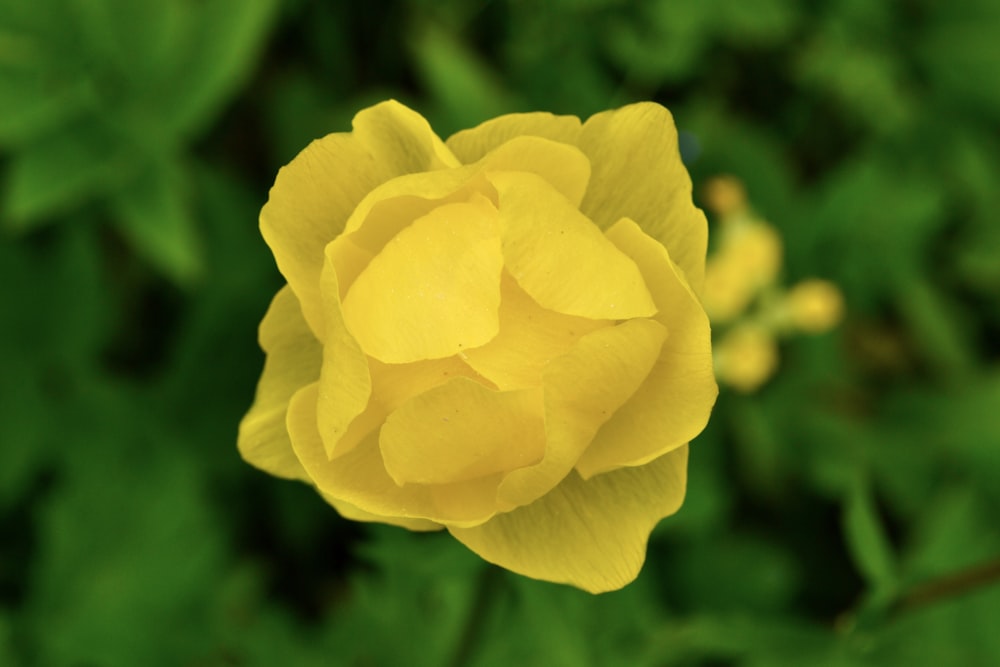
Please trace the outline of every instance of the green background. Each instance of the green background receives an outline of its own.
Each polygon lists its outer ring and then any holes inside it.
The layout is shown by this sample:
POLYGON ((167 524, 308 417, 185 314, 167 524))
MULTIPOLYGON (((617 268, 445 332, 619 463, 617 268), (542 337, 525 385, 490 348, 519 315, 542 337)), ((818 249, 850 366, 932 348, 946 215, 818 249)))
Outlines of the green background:
POLYGON ((1000 53, 1000 4, 992 0, 699 0, 556 0, 307 2, 303 0, 1 0, 0 19, 0 665, 96 667, 147 665, 553 666, 1000 665, 1000 587, 947 578, 995 561, 1000 553, 1000 53), (640 579, 624 590, 600 596, 518 577, 487 565, 446 536, 345 522, 306 486, 269 477, 239 460, 234 438, 262 365, 255 329, 281 279, 257 230, 257 215, 277 170, 316 136, 347 129, 354 111, 391 95, 421 111, 442 137, 503 112, 541 109, 583 116, 639 99, 659 100, 674 112, 696 188, 714 174, 732 173, 745 182, 755 208, 779 229, 786 243, 785 281, 816 275, 841 285, 849 312, 836 331, 784 342, 778 375, 755 396, 722 392, 708 430, 692 444, 689 493, 682 511, 656 528, 640 579))

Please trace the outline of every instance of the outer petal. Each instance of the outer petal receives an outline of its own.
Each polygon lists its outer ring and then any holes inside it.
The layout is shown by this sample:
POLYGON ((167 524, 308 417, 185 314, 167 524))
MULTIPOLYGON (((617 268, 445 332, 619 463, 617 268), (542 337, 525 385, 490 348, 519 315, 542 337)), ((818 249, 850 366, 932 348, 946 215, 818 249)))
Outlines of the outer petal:
POLYGON ((318 406, 318 425, 323 437, 327 456, 333 458, 345 447, 342 443, 352 422, 365 411, 371 399, 372 385, 368 359, 346 326, 339 295, 338 276, 333 264, 331 250, 328 246, 326 264, 321 276, 322 294, 325 312, 326 332, 322 355, 322 365, 319 381, 318 406))
POLYGON ((676 130, 671 113, 656 103, 644 102, 593 115, 584 125, 578 144, 591 161, 592 173, 589 189, 580 209, 604 229, 624 216, 633 219, 649 234, 664 244, 692 287, 700 292, 704 274, 704 265, 707 246, 707 224, 704 214, 693 204, 691 180, 680 158, 676 130))
POLYGON ((386 469, 399 486, 409 483, 442 484, 484 477, 533 464, 542 458, 545 450, 545 428, 541 388, 503 392, 490 389, 473 380, 460 377, 412 398, 389 416, 380 432, 380 447, 386 469))
POLYGON ((643 565, 649 535, 656 523, 679 509, 685 494, 688 447, 683 446, 642 467, 622 469, 585 480, 573 473, 551 492, 529 505, 495 517, 484 524, 470 528, 448 527, 452 535, 485 559, 526 576, 574 585, 594 593, 618 589, 634 580, 643 565))
POLYGON ((368 355, 387 363, 403 363, 451 356, 465 349, 482 345, 495 337, 499 329, 500 283, 503 259, 495 208, 484 197, 477 201, 440 206, 393 237, 357 278, 344 299, 344 318, 348 328, 368 355))
POLYGON ((466 351, 463 359, 474 369, 504 390, 539 386, 542 381, 542 373, 551 360, 565 353, 583 335, 612 324, 610 320, 596 320, 561 314, 541 308, 508 274, 504 272, 501 283, 500 330, 498 335, 486 345, 466 351))
POLYGON ((377 522, 402 527, 414 531, 424 532, 441 530, 445 526, 428 520, 381 516, 366 512, 346 502, 339 500, 321 492, 325 500, 334 507, 341 516, 352 521, 369 522, 377 522))
POLYGON ((516 137, 523 136, 541 137, 555 141, 576 144, 581 128, 580 120, 574 116, 559 116, 543 112, 504 115, 487 121, 474 128, 463 130, 451 136, 446 143, 455 155, 464 163, 468 164, 476 161, 498 146, 516 137))
POLYGON ((620 251, 584 216, 544 180, 533 174, 518 172, 498 172, 488 176, 498 191, 504 262, 507 269, 522 288, 543 307, 562 313, 595 319, 625 319, 652 315, 656 309, 635 263, 620 251))
POLYGON ((622 220, 607 231, 607 236, 639 265, 651 289, 658 308, 656 319, 670 329, 670 336, 664 344, 655 366, 641 388, 601 429, 577 465, 577 471, 585 478, 623 466, 641 465, 685 444, 702 431, 707 421, 718 392, 713 370, 708 317, 662 245, 648 236, 631 220, 622 220))
POLYGON ((663 326, 651 320, 635 319, 618 325, 597 330, 580 338, 569 351, 549 363, 543 375, 547 445, 544 459, 536 465, 511 471, 499 486, 498 499, 502 511, 530 503, 551 490, 569 473, 600 427, 630 398, 646 377, 654 363, 667 334, 663 326))
POLYGON ((316 411, 317 385, 313 384, 298 391, 290 400, 287 421, 289 434, 296 454, 318 490, 330 499, 348 504, 370 515, 400 519, 418 519, 467 527, 480 524, 496 514, 496 489, 503 475, 499 474, 468 481, 437 485, 407 484, 399 487, 385 470, 379 447, 377 431, 371 431, 347 452, 332 460, 328 458, 317 426, 316 411))
POLYGON ((285 285, 276 295, 262 321, 259 334, 260 344, 267 355, 254 402, 239 426, 238 449, 245 460, 257 467, 279 477, 309 480, 294 453, 285 424, 286 414, 290 398, 299 389, 315 381, 319 374, 322 350, 304 320, 297 300, 289 287, 285 285))
POLYGON ((380 184, 402 174, 457 166, 458 162, 420 115, 395 101, 388 101, 361 111, 353 120, 354 132, 332 134, 313 142, 279 172, 260 217, 261 232, 274 254, 278 267, 301 302, 306 321, 317 336, 323 332, 322 306, 319 291, 319 278, 324 259, 322 249, 343 230, 348 217, 365 195, 380 184))

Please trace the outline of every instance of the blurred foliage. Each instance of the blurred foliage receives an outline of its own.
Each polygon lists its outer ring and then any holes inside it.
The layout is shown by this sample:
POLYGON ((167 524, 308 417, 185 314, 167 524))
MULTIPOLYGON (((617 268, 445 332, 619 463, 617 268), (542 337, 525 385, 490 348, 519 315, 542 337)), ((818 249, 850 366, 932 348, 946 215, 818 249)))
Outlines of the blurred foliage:
POLYGON ((927 585, 1000 557, 1000 224, 1000 51, 1000 5, 990 0, 691 1, 647 0, 373 0, 364 3, 297 0, 6 0, 0 4, 0 303, 0 664, 32 666, 231 665, 708 665, 1000 665, 1000 586, 927 585), (242 463, 235 452, 235 427, 251 398, 262 360, 253 332, 280 280, 255 225, 275 171, 311 139, 346 127, 355 110, 390 95, 422 110, 442 136, 500 113, 538 108, 584 116, 637 99, 657 99, 673 110, 696 187, 722 172, 743 180, 756 210, 781 231, 788 282, 814 275, 837 283, 846 295, 847 321, 833 332, 787 341, 776 378, 755 396, 722 393, 711 426, 692 446, 689 498, 679 514, 658 526, 641 579, 624 590, 599 597, 506 574, 481 562, 447 537, 344 522, 306 487, 266 477, 242 463))

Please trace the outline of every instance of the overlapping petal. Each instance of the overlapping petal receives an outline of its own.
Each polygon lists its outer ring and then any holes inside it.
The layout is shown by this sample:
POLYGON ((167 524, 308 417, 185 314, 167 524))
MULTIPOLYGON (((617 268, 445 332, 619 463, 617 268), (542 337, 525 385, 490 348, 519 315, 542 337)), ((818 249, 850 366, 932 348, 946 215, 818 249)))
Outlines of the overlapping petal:
POLYGON ((501 283, 500 329, 498 335, 486 345, 466 351, 464 358, 469 365, 503 390, 537 386, 541 384, 543 371, 549 362, 567 351, 583 335, 612 324, 610 320, 597 320, 562 314, 542 308, 504 271, 501 283))
POLYGON ((655 366, 641 388, 600 430, 575 468, 586 478, 622 466, 641 465, 687 443, 705 427, 718 391, 713 372, 708 318, 663 246, 643 232, 633 221, 624 219, 608 230, 607 236, 641 268, 658 308, 656 319, 669 329, 671 334, 664 344, 655 366))
POLYGON ((498 191, 504 263, 511 275, 530 296, 543 307, 561 313, 595 319, 622 319, 651 316, 656 309, 639 271, 634 262, 620 251, 583 215, 545 181, 536 175, 522 172, 498 172, 488 176, 498 191))
POLYGON ((378 431, 372 431, 350 450, 332 461, 327 456, 317 422, 316 401, 319 387, 314 383, 298 391, 289 402, 287 425, 293 448, 310 479, 324 496, 346 503, 370 515, 424 520, 466 527, 481 524, 496 514, 496 489, 501 474, 448 484, 432 485, 415 484, 397 485, 385 470, 378 442, 378 431))
POLYGON ((331 248, 327 249, 327 259, 321 277, 326 330, 318 388, 318 427, 324 435, 325 451, 328 458, 333 458, 348 445, 344 440, 350 426, 367 408, 372 394, 372 382, 368 359, 346 326, 339 294, 338 276, 331 257, 331 248))
POLYGON ((426 532, 442 530, 444 526, 434 522, 423 519, 413 519, 409 518, 377 515, 362 510, 348 503, 321 492, 321 494, 328 503, 334 507, 341 516, 352 521, 384 523, 401 527, 418 532, 426 532))
MULTIPOLYGON (((492 386, 474 370, 457 357, 444 359, 420 361, 409 364, 384 364, 373 359, 368 359, 368 369, 371 380, 371 395, 363 412, 353 419, 345 432, 341 433, 324 427, 324 386, 322 377, 319 386, 319 401, 320 411, 319 422, 324 443, 330 459, 344 455, 380 428, 388 416, 411 398, 459 377, 473 379, 487 386, 492 386)), ((331 377, 336 378, 334 365, 331 369, 331 377)))
POLYGON ((525 136, 515 138, 497 147, 476 163, 475 168, 490 172, 508 171, 515 172, 525 172, 539 176, 550 187, 562 195, 575 209, 579 206, 585 194, 590 177, 591 169, 587 156, 577 147, 538 137, 525 136))
POLYGON ((276 295, 262 321, 259 333, 260 345, 267 355, 254 402, 239 426, 238 449, 245 460, 257 467, 279 477, 309 480, 294 454, 285 424, 288 404, 293 394, 301 388, 315 381, 319 373, 322 348, 311 332, 303 317, 298 301, 289 287, 285 286, 276 295))
POLYGON ((440 206, 395 235, 361 273, 347 292, 343 307, 345 323, 366 354, 386 363, 402 363, 447 357, 466 349, 483 345, 496 336, 499 329, 500 281, 503 259, 496 211, 487 199, 480 197, 470 202, 440 206))
POLYGON ((458 165, 457 160, 421 116, 395 101, 389 101, 364 110, 353 119, 353 133, 335 133, 313 142, 279 172, 260 217, 261 232, 272 251, 279 268, 300 301, 305 318, 313 332, 320 338, 324 329, 319 279, 324 260, 323 248, 340 233, 357 204, 378 185, 403 174, 453 167, 458 165))
POLYGON ((643 564, 649 535, 656 523, 679 508, 685 495, 688 448, 684 445, 641 467, 620 469, 585 480, 574 472, 553 490, 533 503, 498 516, 481 525, 469 528, 449 527, 451 534, 486 560, 530 577, 571 584, 594 593, 618 589, 634 580, 643 564))
POLYGON ((644 102, 597 114, 588 119, 582 128, 578 145, 590 159, 592 166, 591 181, 580 209, 603 229, 628 216, 667 248, 672 259, 682 270, 689 284, 699 293, 704 277, 704 263, 707 246, 707 224, 704 214, 693 204, 691 180, 680 158, 676 128, 671 113, 657 103, 644 102))
POLYGON ((496 391, 470 379, 459 377, 410 399, 388 417, 380 432, 380 447, 387 471, 397 484, 443 484, 474 479, 534 464, 543 456, 545 449, 545 427, 541 388, 510 391, 496 391))
POLYGON ((522 171, 538 175, 568 199, 578 204, 585 192, 590 172, 589 160, 578 148, 535 137, 519 137, 499 146, 477 162, 465 167, 426 173, 407 174, 388 181, 377 187, 362 199, 345 224, 343 234, 332 241, 334 263, 338 271, 342 298, 361 272, 392 238, 419 218, 446 204, 470 201, 481 195, 496 203, 497 197, 494 187, 485 179, 485 174, 494 171, 522 171))
POLYGON ((632 395, 645 379, 657 358, 667 333, 663 326, 652 320, 635 319, 612 327, 601 328, 582 337, 564 354, 551 361, 544 371, 546 446, 544 458, 538 464, 510 472, 500 485, 497 496, 500 507, 504 511, 532 502, 550 490, 566 476, 589 444, 597 431, 632 395))
POLYGON ((574 116, 560 116, 544 112, 533 112, 504 115, 487 121, 475 127, 458 132, 447 139, 446 144, 463 163, 470 164, 480 159, 491 151, 514 138, 523 136, 544 138, 554 141, 575 145, 581 129, 580 120, 574 116))

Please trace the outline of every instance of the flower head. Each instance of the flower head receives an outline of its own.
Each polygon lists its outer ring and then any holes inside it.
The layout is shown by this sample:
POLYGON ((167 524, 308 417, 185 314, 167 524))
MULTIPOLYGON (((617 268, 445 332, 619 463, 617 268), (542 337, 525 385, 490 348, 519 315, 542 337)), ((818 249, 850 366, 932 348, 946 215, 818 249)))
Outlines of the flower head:
POLYGON ((595 115, 587 121, 540 113, 505 115, 441 141, 419 114, 392 100, 361 111, 352 130, 315 141, 280 171, 261 215, 261 229, 288 284, 278 292, 260 327, 260 341, 267 355, 255 402, 240 425, 239 450, 249 462, 275 475, 305 480, 347 518, 389 523, 417 530, 445 529, 483 558, 529 576, 572 584, 596 592, 624 586, 640 571, 650 530, 660 519, 676 511, 684 498, 688 441, 703 429, 716 396, 708 320, 696 295, 704 278, 706 219, 691 201, 691 184, 678 156, 676 131, 668 111, 649 102, 595 115))

